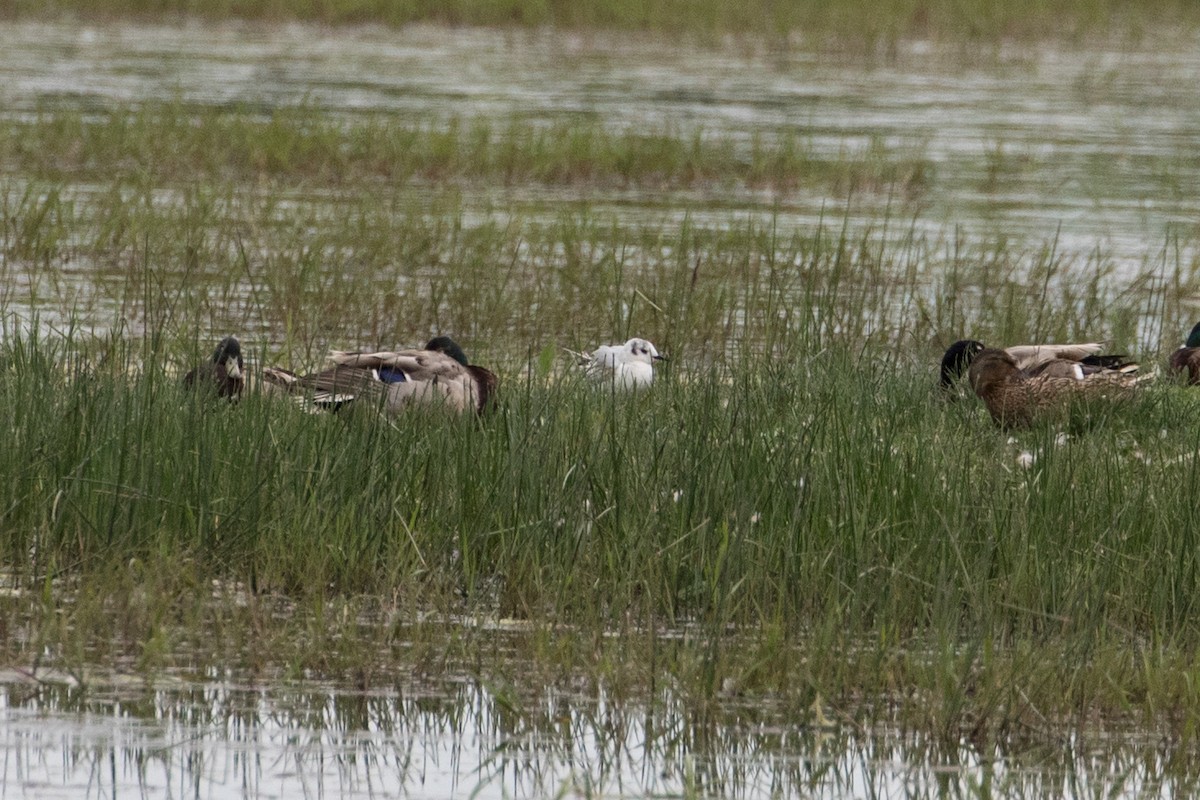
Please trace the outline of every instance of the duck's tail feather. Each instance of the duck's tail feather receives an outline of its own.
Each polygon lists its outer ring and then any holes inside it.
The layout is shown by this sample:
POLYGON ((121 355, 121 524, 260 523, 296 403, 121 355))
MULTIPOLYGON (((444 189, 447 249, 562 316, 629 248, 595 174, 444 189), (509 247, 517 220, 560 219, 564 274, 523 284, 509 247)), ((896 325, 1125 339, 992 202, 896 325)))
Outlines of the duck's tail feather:
POLYGON ((1129 360, 1127 355, 1121 354, 1093 354, 1079 360, 1084 366, 1115 371, 1130 374, 1137 373, 1141 366, 1136 362, 1129 360))
POLYGON ((315 413, 323 411, 337 411, 353 402, 359 395, 355 392, 339 391, 335 388, 330 388, 319 385, 313 376, 301 376, 287 369, 276 367, 263 367, 262 374, 264 386, 270 392, 287 394, 292 400, 306 410, 315 413))

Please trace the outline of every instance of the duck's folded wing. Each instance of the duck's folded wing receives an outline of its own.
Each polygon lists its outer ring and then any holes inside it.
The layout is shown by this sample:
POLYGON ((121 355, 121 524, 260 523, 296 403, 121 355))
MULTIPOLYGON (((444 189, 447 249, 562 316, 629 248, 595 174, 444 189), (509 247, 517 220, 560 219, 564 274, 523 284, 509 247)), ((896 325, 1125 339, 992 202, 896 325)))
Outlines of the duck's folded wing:
POLYGON ((373 370, 337 366, 317 373, 301 376, 284 369, 267 367, 263 371, 264 384, 274 391, 282 391, 311 402, 318 406, 328 406, 339 407, 357 399, 369 396, 380 397, 385 385, 381 383, 373 370))
POLYGON ((265 391, 275 393, 283 392, 288 393, 299 379, 297 374, 289 370, 278 367, 264 366, 261 371, 262 384, 265 391))
POLYGON ((1079 343, 1075 344, 1048 344, 1020 345, 1004 348, 1016 361, 1019 369, 1026 370, 1043 363, 1056 359, 1078 361, 1090 356, 1098 354, 1105 348, 1105 343, 1079 343))
POLYGON ((1035 364, 1023 372, 1028 377, 1034 377, 1043 376, 1076 380, 1083 380, 1085 376, 1084 366, 1080 362, 1073 360, 1055 358, 1035 364))
POLYGON ((334 365, 360 369, 403 374, 413 381, 431 381, 437 379, 459 378, 467 373, 465 367, 448 355, 437 351, 423 350, 405 350, 399 351, 361 352, 331 351, 328 358, 334 365))

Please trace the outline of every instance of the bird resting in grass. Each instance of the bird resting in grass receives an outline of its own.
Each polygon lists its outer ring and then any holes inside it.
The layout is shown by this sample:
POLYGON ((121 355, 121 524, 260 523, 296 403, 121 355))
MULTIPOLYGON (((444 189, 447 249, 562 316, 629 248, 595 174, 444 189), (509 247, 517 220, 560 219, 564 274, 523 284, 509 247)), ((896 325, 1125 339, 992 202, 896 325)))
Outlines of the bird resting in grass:
POLYGON ((628 340, 622 345, 602 345, 590 353, 575 354, 591 379, 600 384, 626 390, 648 387, 652 384, 654 373, 654 362, 665 360, 652 343, 645 339, 635 337, 628 340))
POLYGON ((449 337, 439 336, 429 341, 423 349, 369 352, 331 351, 328 358, 332 366, 319 372, 302 376, 285 369, 270 367, 263 369, 264 383, 273 390, 290 394, 319 409, 336 410, 349 404, 364 400, 381 404, 386 414, 397 415, 409 409, 439 407, 458 413, 469 411, 483 413, 493 400, 498 383, 496 375, 486 368, 469 363, 460 346, 449 337))
POLYGON ((199 365, 188 372, 183 379, 184 386, 189 389, 214 392, 216 396, 234 401, 239 399, 245 385, 244 364, 239 340, 232 335, 220 340, 209 361, 199 365))
MULTIPOLYGON (((1029 377, 1042 375, 1083 380, 1105 372, 1133 374, 1138 372, 1140 366, 1123 355, 1103 353, 1105 343, 1091 343, 1019 345, 1001 349, 1013 358, 1019 370, 1029 377)), ((953 391, 959 378, 967 372, 979 354, 988 349, 986 345, 976 340, 961 340, 954 343, 946 350, 940 365, 940 385, 944 390, 953 391)))
POLYGON ((994 421, 1003 427, 1019 427, 1029 425, 1040 419, 1063 414, 1074 404, 1097 402, 1109 403, 1128 398, 1137 384, 1148 377, 1115 370, 1102 370, 1083 377, 1065 377, 1045 372, 1033 375, 1021 369, 1019 361, 1005 349, 985 348, 975 355, 969 368, 969 384, 985 404, 994 421))

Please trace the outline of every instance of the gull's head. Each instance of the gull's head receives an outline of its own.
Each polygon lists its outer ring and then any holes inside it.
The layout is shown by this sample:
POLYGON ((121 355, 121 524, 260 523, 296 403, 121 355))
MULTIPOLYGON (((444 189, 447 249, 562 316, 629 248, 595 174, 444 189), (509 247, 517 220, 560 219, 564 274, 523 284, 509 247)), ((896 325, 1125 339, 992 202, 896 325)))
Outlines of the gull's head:
POLYGON ((625 344, 619 353, 622 361, 651 364, 655 360, 664 360, 664 356, 660 355, 654 345, 647 340, 640 338, 631 338, 625 344))

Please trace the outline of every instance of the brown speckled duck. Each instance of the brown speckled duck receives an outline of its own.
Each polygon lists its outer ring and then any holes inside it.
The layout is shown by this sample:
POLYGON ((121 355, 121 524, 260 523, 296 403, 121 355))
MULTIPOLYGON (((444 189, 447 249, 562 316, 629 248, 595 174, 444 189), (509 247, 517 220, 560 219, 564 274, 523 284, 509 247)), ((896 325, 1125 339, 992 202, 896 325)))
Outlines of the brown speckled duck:
POLYGON ((1021 369, 1016 358, 1005 350, 986 348, 976 354, 969 368, 969 381, 976 394, 982 399, 995 422, 1004 427, 1018 427, 1028 425, 1041 418, 1063 413, 1075 402, 1109 402, 1127 398, 1142 377, 1117 370, 1101 370, 1080 378, 1074 376, 1066 377, 1046 373, 1031 375, 1021 369))
POLYGON ((1195 385, 1200 384, 1200 323, 1197 323, 1192 329, 1184 345, 1172 354, 1169 361, 1169 367, 1173 373, 1182 374, 1186 371, 1188 385, 1195 385))
MULTIPOLYGON (((1101 353, 1105 348, 1104 343, 1091 343, 1018 345, 1002 349, 1015 360, 1019 370, 1029 377, 1043 375, 1081 380, 1098 373, 1109 371, 1131 374, 1138 372, 1139 365, 1123 355, 1101 353)), ((940 367, 940 385, 944 390, 953 391, 959 378, 968 371, 976 357, 988 348, 981 342, 974 340, 961 340, 952 344, 945 352, 940 367)))

